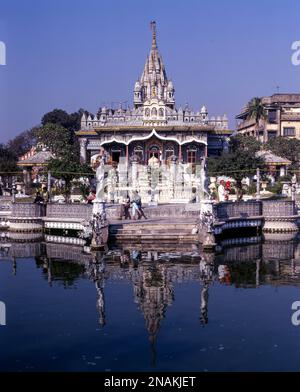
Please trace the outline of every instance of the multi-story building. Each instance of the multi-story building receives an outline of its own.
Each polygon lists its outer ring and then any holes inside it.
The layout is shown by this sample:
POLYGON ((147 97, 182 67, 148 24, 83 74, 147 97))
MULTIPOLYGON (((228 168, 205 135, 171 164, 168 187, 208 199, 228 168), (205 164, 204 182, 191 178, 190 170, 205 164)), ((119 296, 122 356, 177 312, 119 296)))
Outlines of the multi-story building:
POLYGON ((280 136, 292 138, 300 138, 300 94, 275 94, 269 97, 262 97, 261 102, 265 110, 265 114, 264 118, 260 118, 257 124, 255 117, 250 116, 248 104, 243 108, 240 114, 236 116, 237 122, 237 133, 254 136, 259 140, 263 142, 266 142, 272 138, 280 136))

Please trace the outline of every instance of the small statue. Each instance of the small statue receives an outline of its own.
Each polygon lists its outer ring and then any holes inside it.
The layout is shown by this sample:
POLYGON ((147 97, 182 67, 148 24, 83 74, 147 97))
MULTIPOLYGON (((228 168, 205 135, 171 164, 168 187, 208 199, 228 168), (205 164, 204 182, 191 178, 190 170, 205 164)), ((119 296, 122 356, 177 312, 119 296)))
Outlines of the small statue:
POLYGON ((224 180, 222 180, 221 179, 220 184, 218 187, 218 194, 219 202, 224 202, 226 199, 226 193, 224 185, 224 180))
POLYGON ((104 149, 102 146, 99 153, 91 157, 91 165, 94 171, 96 171, 96 180, 97 184, 96 189, 96 196, 95 200, 98 201, 103 201, 103 197, 105 185, 105 176, 106 172, 105 169, 105 165, 107 162, 108 158, 108 154, 104 149))

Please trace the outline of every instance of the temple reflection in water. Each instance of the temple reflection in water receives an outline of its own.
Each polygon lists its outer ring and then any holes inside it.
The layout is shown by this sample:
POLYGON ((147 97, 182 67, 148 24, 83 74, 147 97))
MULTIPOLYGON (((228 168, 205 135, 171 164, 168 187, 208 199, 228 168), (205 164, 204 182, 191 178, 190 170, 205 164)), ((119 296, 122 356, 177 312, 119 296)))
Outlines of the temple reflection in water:
POLYGON ((238 244, 239 240, 227 240, 220 244, 216 253, 202 253, 198 246, 177 249, 165 247, 161 249, 141 247, 140 249, 127 247, 107 250, 106 252, 86 253, 83 248, 76 246, 39 242, 9 242, 9 238, 2 238, 0 245, 0 259, 11 260, 12 264, 12 274, 18 274, 17 264, 22 262, 23 258, 35 258, 37 267, 41 269, 43 276, 50 286, 55 283, 63 284, 66 288, 74 286, 79 278, 86 277, 95 285, 96 295, 96 307, 98 314, 99 325, 103 328, 106 324, 105 281, 121 280, 131 282, 133 290, 133 299, 143 315, 153 353, 153 361, 155 361, 155 344, 160 327, 168 309, 176 299, 175 288, 177 284, 195 281, 200 283, 199 302, 199 318, 202 325, 209 325, 209 291, 215 283, 240 287, 254 288, 266 284, 277 286, 282 285, 300 285, 300 244, 299 239, 282 235, 278 237, 274 236, 265 238, 255 237, 242 240, 249 243, 242 245, 238 244))

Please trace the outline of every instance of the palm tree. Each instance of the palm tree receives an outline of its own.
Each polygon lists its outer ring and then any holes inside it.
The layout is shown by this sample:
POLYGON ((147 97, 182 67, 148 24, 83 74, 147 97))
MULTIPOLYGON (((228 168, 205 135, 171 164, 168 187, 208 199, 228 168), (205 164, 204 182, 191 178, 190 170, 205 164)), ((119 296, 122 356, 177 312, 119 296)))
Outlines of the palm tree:
POLYGON ((253 97, 249 102, 247 106, 248 108, 248 114, 247 119, 254 119, 255 121, 255 135, 257 139, 258 137, 259 124, 260 120, 265 120, 267 117, 267 112, 262 102, 262 99, 258 97, 253 97))

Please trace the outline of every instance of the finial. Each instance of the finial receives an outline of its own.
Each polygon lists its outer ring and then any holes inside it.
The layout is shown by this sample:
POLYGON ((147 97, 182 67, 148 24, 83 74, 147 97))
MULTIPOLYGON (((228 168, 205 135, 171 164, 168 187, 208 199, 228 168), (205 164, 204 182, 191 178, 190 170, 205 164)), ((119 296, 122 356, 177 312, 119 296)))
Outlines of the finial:
POLYGON ((151 20, 150 25, 152 32, 152 48, 157 48, 156 37, 156 22, 151 20))

